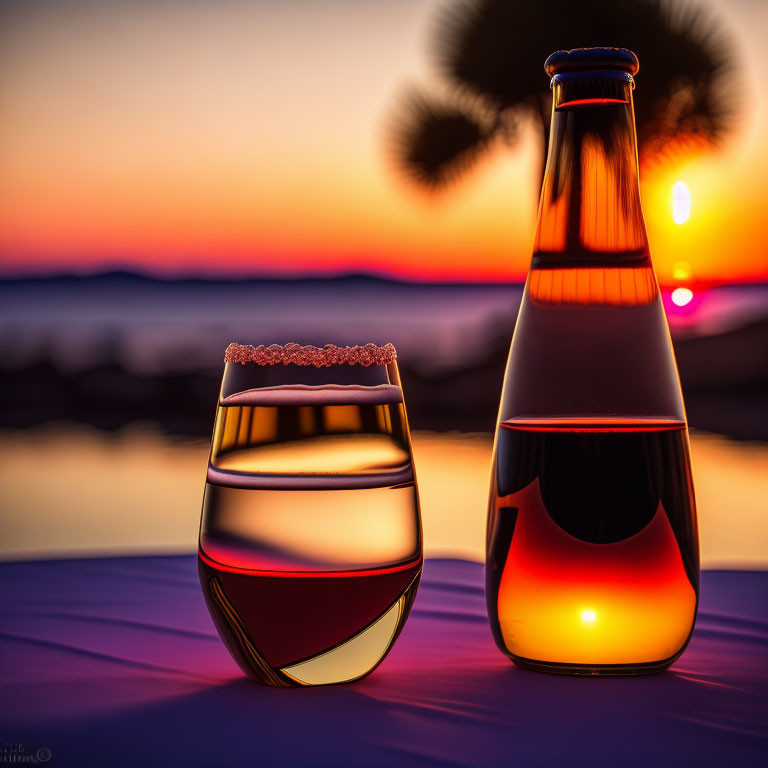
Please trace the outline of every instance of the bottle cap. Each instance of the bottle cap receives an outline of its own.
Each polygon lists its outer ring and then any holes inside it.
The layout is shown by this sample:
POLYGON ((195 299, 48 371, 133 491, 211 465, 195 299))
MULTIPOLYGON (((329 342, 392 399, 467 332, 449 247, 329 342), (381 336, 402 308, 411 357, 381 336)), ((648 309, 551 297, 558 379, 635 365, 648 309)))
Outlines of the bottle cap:
POLYGON ((594 47, 556 51, 547 58, 544 67, 548 76, 552 77, 557 74, 590 71, 604 70, 625 72, 633 76, 639 71, 639 62, 637 56, 630 50, 623 48, 601 47, 594 47))

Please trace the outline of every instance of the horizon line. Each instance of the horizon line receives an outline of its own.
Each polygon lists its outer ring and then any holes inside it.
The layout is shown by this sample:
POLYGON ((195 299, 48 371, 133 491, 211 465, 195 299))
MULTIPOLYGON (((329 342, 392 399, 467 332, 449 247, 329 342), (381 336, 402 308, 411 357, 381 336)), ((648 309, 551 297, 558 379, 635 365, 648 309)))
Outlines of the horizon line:
MULTIPOLYGON (((0 271, 0 283, 41 282, 63 280, 82 281, 110 278, 124 278, 171 284, 176 283, 220 283, 257 282, 288 283, 329 282, 349 280, 364 280, 408 286, 485 287, 524 286, 527 276, 521 279, 474 279, 470 277, 462 279, 437 279, 394 275, 382 272, 364 270, 333 273, 283 274, 255 273, 218 273, 192 272, 177 274, 158 273, 139 269, 117 268, 85 272, 73 270, 54 272, 30 272, 0 271)), ((665 289, 683 286, 689 286, 700 290, 726 286, 751 287, 768 286, 768 279, 741 279, 728 281, 688 281, 660 282, 660 288, 665 289)))
POLYGON ((164 283, 199 282, 223 283, 242 282, 329 282, 345 280, 366 280, 407 285, 433 285, 460 286, 464 285, 485 286, 523 285, 526 278, 508 279, 496 279, 450 278, 438 279, 396 275, 384 272, 360 270, 331 273, 317 272, 293 274, 287 273, 281 274, 252 272, 242 273, 237 271, 210 273, 194 271, 176 274, 129 268, 117 268, 92 271, 81 271, 73 270, 25 272, 19 271, 0 271, 0 283, 65 280, 91 280, 115 277, 133 278, 164 283))

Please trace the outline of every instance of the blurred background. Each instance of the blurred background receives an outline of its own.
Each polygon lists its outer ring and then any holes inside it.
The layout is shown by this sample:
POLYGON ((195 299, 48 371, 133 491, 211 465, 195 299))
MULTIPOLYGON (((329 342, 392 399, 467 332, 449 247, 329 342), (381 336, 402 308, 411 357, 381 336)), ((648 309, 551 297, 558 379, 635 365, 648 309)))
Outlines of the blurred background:
POLYGON ((610 44, 634 49, 642 62, 635 93, 644 212, 674 341, 690 420, 704 567, 762 568, 768 564, 768 153, 764 138, 768 130, 768 4, 761 0, 586 0, 581 3, 485 0, 0 0, 0 558, 193 551, 224 349, 228 343, 394 343, 398 349, 422 499, 427 554, 482 559, 491 441, 506 357, 531 253, 551 103, 543 61, 555 49, 610 44))

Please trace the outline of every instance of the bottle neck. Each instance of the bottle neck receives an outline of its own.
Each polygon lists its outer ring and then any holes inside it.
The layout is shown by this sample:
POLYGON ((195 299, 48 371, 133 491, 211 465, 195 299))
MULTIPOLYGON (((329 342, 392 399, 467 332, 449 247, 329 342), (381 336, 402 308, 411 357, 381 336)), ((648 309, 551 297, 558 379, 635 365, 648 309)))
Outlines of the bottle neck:
POLYGON ((556 75, 553 79, 553 108, 548 156, 540 203, 533 261, 533 268, 604 267, 633 267, 650 265, 648 242, 640 202, 636 137, 632 93, 634 84, 631 76, 625 73, 600 71, 556 75))

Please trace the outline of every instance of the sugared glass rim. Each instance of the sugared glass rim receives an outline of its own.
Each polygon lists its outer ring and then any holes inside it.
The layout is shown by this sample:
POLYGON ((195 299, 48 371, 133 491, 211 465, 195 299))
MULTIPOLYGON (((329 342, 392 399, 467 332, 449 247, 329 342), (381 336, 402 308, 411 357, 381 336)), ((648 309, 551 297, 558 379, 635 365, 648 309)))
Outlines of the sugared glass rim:
POLYGON ((254 363, 261 366, 284 365, 312 366, 320 368, 336 365, 359 365, 365 367, 376 365, 386 365, 396 360, 397 354, 394 345, 390 343, 380 346, 371 343, 363 345, 340 347, 330 343, 321 348, 311 345, 303 346, 297 343, 252 346, 232 342, 227 348, 225 354, 225 363, 254 363))

